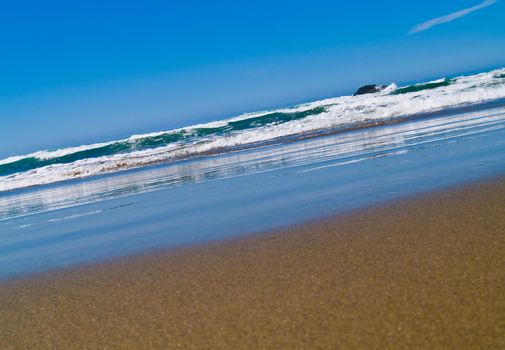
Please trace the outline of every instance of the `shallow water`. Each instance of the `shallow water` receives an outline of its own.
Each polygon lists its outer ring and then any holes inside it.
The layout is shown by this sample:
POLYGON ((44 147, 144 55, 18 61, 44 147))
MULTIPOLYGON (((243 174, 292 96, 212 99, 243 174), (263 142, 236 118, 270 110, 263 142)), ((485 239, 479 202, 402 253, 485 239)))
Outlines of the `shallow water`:
POLYGON ((488 72, 421 83, 399 88, 394 83, 378 93, 355 96, 343 96, 311 102, 287 108, 245 114, 227 119, 175 129, 134 136, 125 139, 53 150, 43 150, 29 154, 0 159, 0 193, 35 186, 107 174, 185 159, 190 160, 206 155, 222 154, 269 145, 277 145, 346 130, 367 128, 379 124, 389 124, 411 118, 457 108, 475 107, 480 104, 491 103, 505 99, 505 80, 499 77, 505 72, 505 68, 488 72))
POLYGON ((479 110, 450 112, 390 125, 378 126, 295 142, 193 159, 176 163, 92 178, 9 192, 0 195, 0 279, 82 263, 128 255, 156 248, 171 248, 229 238, 244 234, 276 228, 351 210, 414 194, 487 178, 505 173, 505 107, 493 103, 479 110))

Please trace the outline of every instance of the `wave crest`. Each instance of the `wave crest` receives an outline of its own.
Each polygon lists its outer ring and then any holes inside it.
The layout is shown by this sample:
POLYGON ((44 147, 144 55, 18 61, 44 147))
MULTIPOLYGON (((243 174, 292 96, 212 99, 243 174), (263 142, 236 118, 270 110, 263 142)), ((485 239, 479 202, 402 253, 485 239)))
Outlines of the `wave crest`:
POLYGON ((10 157, 0 161, 0 191, 3 191, 94 175, 102 174, 185 158, 216 153, 303 138, 327 132, 331 129, 368 126, 396 118, 403 118, 422 113, 428 113, 449 108, 505 98, 505 68, 486 73, 449 79, 445 78, 433 81, 398 88, 395 83, 390 85, 380 93, 369 95, 345 96, 318 101, 283 109, 245 114, 234 118, 172 130, 142 135, 136 135, 126 139, 53 151, 41 151, 24 156, 10 157))

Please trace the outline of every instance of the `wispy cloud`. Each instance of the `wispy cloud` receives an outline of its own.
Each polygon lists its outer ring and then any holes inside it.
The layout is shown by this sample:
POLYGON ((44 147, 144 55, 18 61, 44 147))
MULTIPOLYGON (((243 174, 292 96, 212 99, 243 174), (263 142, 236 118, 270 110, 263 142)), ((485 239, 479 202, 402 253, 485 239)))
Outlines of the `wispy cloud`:
POLYGON ((498 0, 486 0, 478 5, 461 10, 444 16, 432 19, 417 25, 410 30, 407 34, 412 34, 426 30, 438 25, 456 20, 457 19, 465 16, 471 13, 495 4, 498 0))

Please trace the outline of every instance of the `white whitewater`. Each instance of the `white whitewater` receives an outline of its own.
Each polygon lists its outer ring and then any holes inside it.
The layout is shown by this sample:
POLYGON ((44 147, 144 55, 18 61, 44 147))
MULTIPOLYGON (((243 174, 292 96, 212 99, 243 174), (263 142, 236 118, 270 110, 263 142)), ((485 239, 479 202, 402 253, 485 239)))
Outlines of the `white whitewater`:
POLYGON ((128 139, 51 151, 40 151, 28 155, 11 157, 0 161, 0 166, 7 165, 28 158, 34 158, 42 160, 54 159, 79 152, 96 149, 122 142, 131 143, 147 138, 182 132, 190 133, 198 129, 225 127, 229 123, 268 115, 274 113, 294 113, 312 110, 318 107, 324 107, 324 111, 302 118, 280 123, 272 123, 242 130, 233 130, 227 133, 211 134, 187 141, 177 141, 160 147, 137 150, 92 158, 80 159, 69 163, 53 164, 15 173, 0 177, 0 191, 6 191, 96 175, 111 173, 143 166, 206 154, 225 152, 231 149, 236 150, 260 143, 273 141, 278 139, 336 128, 358 126, 364 123, 380 122, 399 117, 405 117, 505 98, 505 78, 499 77, 505 74, 505 68, 475 75, 453 78, 451 85, 402 94, 392 94, 398 88, 393 84, 380 93, 357 96, 346 96, 322 100, 282 109, 246 114, 234 118, 167 131, 132 136, 128 139))

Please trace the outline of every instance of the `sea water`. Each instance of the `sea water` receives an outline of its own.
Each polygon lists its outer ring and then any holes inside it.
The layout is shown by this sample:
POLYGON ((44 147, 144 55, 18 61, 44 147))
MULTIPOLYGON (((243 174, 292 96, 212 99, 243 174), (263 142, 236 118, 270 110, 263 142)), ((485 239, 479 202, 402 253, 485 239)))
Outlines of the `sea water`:
POLYGON ((379 94, 331 99, 280 110, 249 114, 223 121, 103 143, 11 157, 0 162, 0 279, 90 262, 100 261, 156 249, 167 249, 225 239, 283 227, 376 204, 406 196, 505 174, 505 81, 500 70, 467 77, 459 77, 400 88, 393 85, 379 94))

